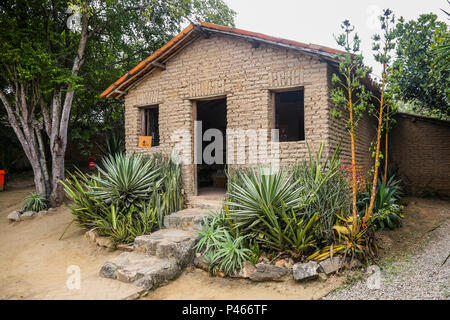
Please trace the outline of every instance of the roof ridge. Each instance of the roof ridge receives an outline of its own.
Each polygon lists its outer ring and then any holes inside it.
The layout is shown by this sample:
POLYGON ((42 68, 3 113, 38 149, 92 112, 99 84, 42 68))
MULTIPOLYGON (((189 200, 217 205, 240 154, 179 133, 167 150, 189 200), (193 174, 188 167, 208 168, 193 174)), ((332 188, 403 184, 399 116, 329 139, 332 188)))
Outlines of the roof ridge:
MULTIPOLYGON (((321 56, 326 59, 331 60, 333 59, 333 55, 340 54, 345 54, 345 52, 325 46, 314 44, 308 44, 292 40, 281 38, 237 28, 224 26, 208 22, 191 22, 187 27, 163 46, 154 52, 148 57, 142 61, 137 65, 112 84, 104 91, 100 95, 101 98, 110 96, 116 93, 118 97, 125 93, 116 91, 134 78, 137 78, 138 74, 145 71, 145 68, 150 64, 168 52, 172 49, 177 49, 177 44, 183 40, 200 27, 214 32, 214 31, 226 33, 238 36, 254 38, 256 40, 265 41, 273 44, 303 49, 307 52, 321 56)), ((151 66, 147 69, 150 70, 151 66)))

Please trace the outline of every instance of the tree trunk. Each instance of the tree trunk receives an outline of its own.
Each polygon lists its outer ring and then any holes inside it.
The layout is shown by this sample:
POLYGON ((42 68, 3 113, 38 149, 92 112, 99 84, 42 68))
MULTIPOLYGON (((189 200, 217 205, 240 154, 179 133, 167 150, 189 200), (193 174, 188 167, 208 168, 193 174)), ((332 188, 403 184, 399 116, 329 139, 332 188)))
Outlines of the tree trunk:
MULTIPOLYGON (((64 199, 64 190, 60 181, 64 180, 64 159, 67 142, 67 131, 73 99, 75 92, 70 82, 65 89, 64 102, 62 106, 62 88, 55 88, 50 108, 47 108, 40 92, 38 82, 23 80, 18 80, 11 83, 11 89, 14 93, 15 103, 10 103, 4 91, 0 89, 0 98, 7 112, 9 122, 20 142, 33 170, 36 192, 49 200, 51 206, 59 206, 64 199), (47 166, 44 140, 41 134, 41 130, 45 130, 50 140, 50 149, 52 158, 51 178, 47 166), (41 108, 43 123, 35 122, 35 108, 39 104, 41 108)), ((83 63, 83 57, 89 35, 88 28, 88 15, 84 12, 81 22, 82 26, 80 40, 73 63, 71 72, 73 76, 77 76, 83 63)))
POLYGON ((8 99, 4 93, 0 90, 0 98, 7 112, 9 122, 18 139, 33 170, 36 192, 47 199, 50 193, 50 184, 42 138, 40 135, 40 130, 33 122, 32 116, 30 113, 30 107, 25 98, 25 84, 16 83, 15 86, 16 90, 14 91, 15 97, 15 109, 14 111, 8 99))

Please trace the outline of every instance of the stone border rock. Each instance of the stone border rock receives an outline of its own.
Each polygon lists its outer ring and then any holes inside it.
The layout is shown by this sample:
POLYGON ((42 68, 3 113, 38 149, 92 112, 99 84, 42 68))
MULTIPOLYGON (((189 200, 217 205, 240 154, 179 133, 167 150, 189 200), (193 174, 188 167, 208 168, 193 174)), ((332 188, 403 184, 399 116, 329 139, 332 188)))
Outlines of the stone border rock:
POLYGON ((99 235, 97 231, 94 229, 90 229, 85 234, 88 239, 92 242, 101 247, 104 247, 113 250, 120 248, 118 247, 123 245, 118 245, 116 246, 113 242, 109 237, 104 237, 99 235))
MULTIPOLYGON (((286 259, 282 259, 282 262, 278 261, 274 264, 267 262, 260 262, 254 265, 248 262, 244 262, 243 267, 233 275, 230 276, 231 278, 246 279, 257 282, 268 281, 282 281, 290 279, 290 274, 295 281, 306 281, 319 278, 323 279, 327 279, 327 276, 338 272, 345 268, 350 269, 361 266, 361 262, 354 260, 350 265, 349 261, 343 262, 343 256, 336 256, 331 259, 329 258, 323 261, 317 262, 311 261, 303 263, 296 263, 294 264, 286 259)), ((209 271, 208 265, 205 262, 201 254, 197 253, 193 263, 194 266, 205 271, 209 271)), ((221 272, 217 272, 216 275, 222 277, 226 276, 221 272)))
POLYGON ((11 212, 7 217, 10 221, 17 222, 18 222, 31 219, 35 217, 36 216, 43 216, 47 214, 49 212, 55 210, 54 208, 50 208, 47 210, 42 210, 38 212, 32 211, 26 211, 16 210, 11 212))

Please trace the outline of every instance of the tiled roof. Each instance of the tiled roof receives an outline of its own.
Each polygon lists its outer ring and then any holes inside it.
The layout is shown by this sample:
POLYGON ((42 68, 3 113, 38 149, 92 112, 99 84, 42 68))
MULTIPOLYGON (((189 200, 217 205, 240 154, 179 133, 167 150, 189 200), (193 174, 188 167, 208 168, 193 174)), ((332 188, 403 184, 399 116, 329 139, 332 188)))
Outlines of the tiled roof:
POLYGON ((192 23, 176 36, 155 52, 136 66, 107 88, 99 97, 108 97, 119 98, 126 94, 127 88, 143 76, 148 73, 151 69, 161 67, 160 63, 179 50, 192 40, 202 35, 207 35, 211 33, 217 33, 240 37, 248 39, 249 41, 262 42, 278 46, 299 50, 311 54, 319 56, 329 62, 337 62, 334 58, 336 54, 345 52, 327 47, 313 44, 308 44, 290 40, 275 37, 231 27, 222 26, 206 22, 192 23))

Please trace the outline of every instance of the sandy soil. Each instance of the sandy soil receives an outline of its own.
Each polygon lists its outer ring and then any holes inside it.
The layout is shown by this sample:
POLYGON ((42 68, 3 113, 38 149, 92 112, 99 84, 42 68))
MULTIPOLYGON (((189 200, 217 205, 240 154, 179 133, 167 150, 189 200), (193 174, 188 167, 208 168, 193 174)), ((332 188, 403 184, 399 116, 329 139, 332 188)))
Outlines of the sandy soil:
POLYGON ((32 182, 28 176, 9 182, 8 190, 0 193, 0 299, 16 299, 25 298, 45 292, 50 287, 64 287, 69 275, 66 271, 70 265, 79 265, 81 272, 81 279, 98 271, 101 266, 109 257, 116 256, 117 252, 110 252, 106 249, 98 247, 87 239, 84 235, 84 231, 78 228, 73 223, 62 240, 58 240, 72 217, 69 209, 61 207, 57 210, 42 217, 36 217, 31 220, 16 223, 8 221, 7 216, 12 210, 20 208, 21 202, 26 195, 34 190, 32 182))
POLYGON ((141 299, 182 300, 245 300, 303 300, 320 299, 334 289, 339 287, 345 280, 341 277, 333 276, 326 280, 316 280, 303 283, 297 283, 293 280, 281 282, 266 282, 256 283, 249 280, 214 277, 209 275, 209 273, 199 269, 188 269, 176 280, 150 293, 141 299))
MULTIPOLYGON (((72 219, 69 208, 61 207, 45 216, 18 223, 9 222, 6 217, 9 212, 20 207, 20 202, 34 188, 29 175, 10 181, 8 190, 0 193, 0 299, 17 299, 35 297, 49 297, 58 298, 58 291, 52 292, 57 288, 64 287, 69 274, 65 273, 69 265, 79 265, 83 280, 98 276, 98 270, 106 260, 119 254, 97 246, 84 237, 84 231, 72 224, 62 240, 58 240, 65 228, 72 219)), ((145 299, 319 299, 331 291, 343 285, 346 280, 346 276, 331 276, 326 281, 320 280, 304 283, 296 283, 292 281, 281 282, 255 283, 247 280, 212 277, 206 272, 196 269, 187 269, 178 279, 148 294, 145 299)), ((382 231, 378 236, 384 257, 395 255, 407 251, 412 247, 448 216, 441 213, 449 209, 450 202, 446 201, 410 198, 403 227, 397 231, 382 231)))

